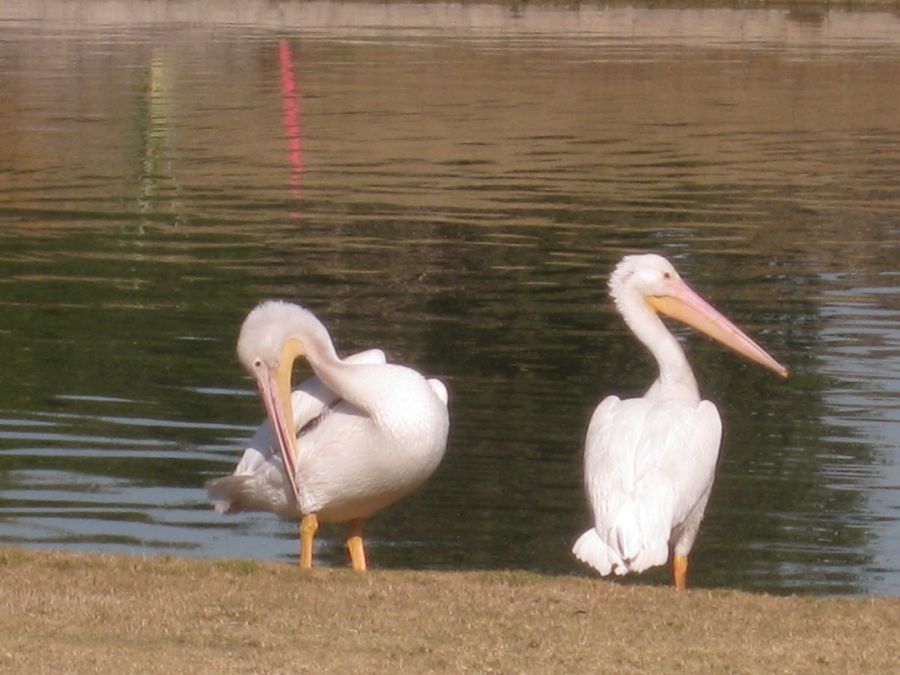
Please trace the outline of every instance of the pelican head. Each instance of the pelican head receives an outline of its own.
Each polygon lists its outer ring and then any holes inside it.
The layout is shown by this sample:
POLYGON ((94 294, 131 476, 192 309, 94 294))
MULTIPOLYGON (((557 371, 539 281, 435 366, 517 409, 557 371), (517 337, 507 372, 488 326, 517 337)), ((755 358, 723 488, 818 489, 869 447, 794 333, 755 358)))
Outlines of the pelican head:
POLYGON ((627 319, 635 314, 628 309, 636 304, 642 304, 655 314, 663 314, 680 321, 704 333, 740 354, 784 377, 788 376, 788 370, 691 288, 681 277, 673 265, 664 257, 655 254, 627 255, 616 267, 610 279, 610 292, 620 311, 627 319))
POLYGON ((297 305, 280 301, 264 301, 250 312, 241 327, 237 345, 238 358, 247 371, 255 378, 264 407, 277 437, 287 477, 296 495, 296 434, 291 398, 291 379, 294 362, 299 356, 333 351, 331 340, 326 328, 311 312, 297 305))
POLYGON ((237 355, 242 365, 253 375, 262 367, 275 372, 287 362, 291 363, 300 355, 304 353, 304 343, 326 344, 332 342, 327 330, 311 312, 297 305, 283 301, 269 300, 261 303, 248 314, 241 327, 237 344, 237 355))

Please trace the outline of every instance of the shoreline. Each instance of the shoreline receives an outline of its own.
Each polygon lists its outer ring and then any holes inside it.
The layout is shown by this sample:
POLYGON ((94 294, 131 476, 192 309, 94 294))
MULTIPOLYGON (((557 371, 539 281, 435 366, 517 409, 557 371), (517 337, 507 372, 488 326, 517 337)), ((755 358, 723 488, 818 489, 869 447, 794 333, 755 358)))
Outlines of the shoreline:
POLYGON ((483 17, 492 20, 498 12, 519 21, 526 20, 529 14, 564 13, 568 15, 633 12, 699 12, 728 11, 745 13, 774 11, 787 13, 796 21, 814 23, 829 14, 882 13, 893 17, 900 9, 900 0, 577 0, 570 2, 558 0, 312 0, 303 3, 286 0, 127 0, 11 0, 0 4, 0 21, 64 21, 79 24, 113 25, 179 23, 242 25, 257 24, 261 29, 279 22, 291 24, 301 18, 315 26, 336 20, 371 28, 373 19, 383 25, 384 17, 396 20, 402 27, 406 15, 418 21, 437 12, 440 19, 464 14, 475 19, 468 27, 478 28, 483 17))
POLYGON ((0 4, 0 26, 49 33, 55 37, 101 32, 107 40, 111 34, 127 39, 151 39, 162 29, 168 42, 178 35, 196 41, 234 30, 336 40, 391 34, 401 39, 549 39, 587 48, 618 39, 663 41, 673 46, 704 47, 766 47, 773 44, 819 47, 823 42, 854 46, 900 45, 900 0, 831 3, 818 0, 792 0, 784 3, 765 0, 730 1, 636 2, 623 1, 570 3, 555 0, 479 2, 434 0, 373 2, 364 0, 312 0, 308 2, 257 0, 42 0, 14 0, 0 4))
POLYGON ((4 612, 0 632, 0 668, 6 672, 99 672, 115 662, 117 672, 268 672, 365 673, 387 669, 402 673, 447 672, 641 672, 654 671, 767 673, 774 672, 886 672, 896 667, 896 636, 900 627, 900 598, 775 596, 738 591, 698 589, 681 593, 668 588, 620 584, 602 579, 543 575, 519 571, 447 572, 380 570, 362 574, 343 569, 319 569, 303 572, 292 565, 224 560, 135 557, 0 547, 4 612))

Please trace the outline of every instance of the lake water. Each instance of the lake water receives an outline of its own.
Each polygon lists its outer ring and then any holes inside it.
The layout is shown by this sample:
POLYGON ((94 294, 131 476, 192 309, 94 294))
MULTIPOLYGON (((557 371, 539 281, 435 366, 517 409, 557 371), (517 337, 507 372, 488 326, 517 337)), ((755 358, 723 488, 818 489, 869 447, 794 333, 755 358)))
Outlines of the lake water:
MULTIPOLYGON (((6 2, 0 8, 0 343, 4 360, 0 410, 0 544, 112 552, 294 561, 296 525, 265 514, 219 517, 205 501, 204 480, 230 472, 262 414, 254 387, 233 356, 236 333, 244 314, 260 299, 277 296, 306 304, 330 327, 340 353, 381 345, 393 358, 444 379, 451 391, 452 429, 446 461, 423 490, 370 520, 368 545, 375 568, 516 569, 586 575, 569 550, 589 521, 581 484, 581 442, 591 410, 606 393, 637 394, 654 378, 653 364, 612 309, 604 288, 610 269, 625 252, 652 250, 671 257, 688 280, 792 369, 786 382, 681 330, 705 396, 717 402, 726 424, 717 482, 692 559, 691 584, 782 592, 900 595, 900 17, 891 14, 806 10, 562 8, 525 5, 230 2, 6 2)), ((323 527, 317 556, 324 564, 345 565, 342 527, 323 527)), ((639 583, 669 583, 665 569, 639 577, 639 583)))

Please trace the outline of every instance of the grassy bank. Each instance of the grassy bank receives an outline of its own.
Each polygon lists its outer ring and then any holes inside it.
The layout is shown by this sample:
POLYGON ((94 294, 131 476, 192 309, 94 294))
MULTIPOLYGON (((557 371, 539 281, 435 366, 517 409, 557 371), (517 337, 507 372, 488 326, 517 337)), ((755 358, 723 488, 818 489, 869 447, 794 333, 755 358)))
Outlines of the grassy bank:
POLYGON ((620 585, 597 579, 546 576, 517 572, 437 572, 318 570, 308 573, 280 564, 88 555, 0 548, 2 618, 0 626, 0 672, 166 672, 222 673, 235 672, 569 673, 661 671, 722 673, 897 672, 900 599, 776 597, 738 592, 696 590, 681 594, 665 588, 620 585))

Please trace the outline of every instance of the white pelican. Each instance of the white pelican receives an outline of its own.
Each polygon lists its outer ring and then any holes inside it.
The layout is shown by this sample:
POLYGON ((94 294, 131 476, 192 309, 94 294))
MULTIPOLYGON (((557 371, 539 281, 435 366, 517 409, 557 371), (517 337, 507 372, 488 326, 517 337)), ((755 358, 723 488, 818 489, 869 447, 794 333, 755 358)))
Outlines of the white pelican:
POLYGON ((338 357, 327 329, 310 311, 290 303, 267 300, 253 309, 242 324, 237 347, 239 361, 255 377, 268 419, 258 431, 232 475, 207 482, 208 494, 219 512, 270 511, 289 518, 302 518, 300 526, 300 565, 311 568, 313 541, 319 522, 349 522, 347 545, 354 570, 366 570, 362 533, 363 520, 417 488, 434 472, 444 455, 449 426, 447 389, 439 379, 427 379, 411 368, 386 363, 383 351, 371 350, 345 358, 338 357), (316 374, 291 394, 291 373, 296 357, 305 356, 316 374))
POLYGON ((712 487, 723 427, 715 404, 701 399, 695 378, 678 340, 667 330, 657 313, 663 313, 698 329, 750 359, 786 377, 789 371, 690 288, 681 278, 671 263, 659 255, 627 255, 616 267, 609 281, 610 293, 626 323, 657 360, 659 376, 643 397, 624 400, 609 395, 598 405, 590 421, 585 440, 584 481, 594 521, 593 527, 582 534, 573 547, 574 555, 603 574, 637 572, 666 563, 671 549, 675 588, 685 589, 689 553, 697 534, 712 487))

